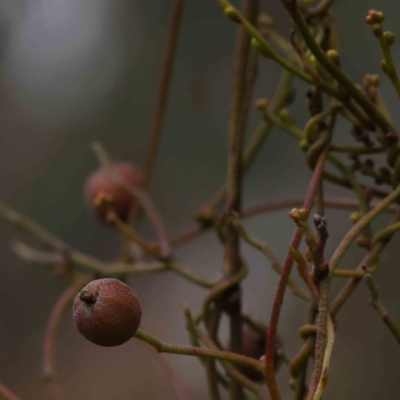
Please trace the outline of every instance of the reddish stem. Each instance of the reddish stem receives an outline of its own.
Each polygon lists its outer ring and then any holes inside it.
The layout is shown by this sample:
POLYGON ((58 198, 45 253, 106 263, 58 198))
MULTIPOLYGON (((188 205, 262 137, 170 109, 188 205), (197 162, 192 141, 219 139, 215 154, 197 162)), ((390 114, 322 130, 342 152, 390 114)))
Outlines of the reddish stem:
MULTIPOLYGON (((282 305, 288 280, 292 269, 293 259, 290 250, 287 254, 280 277, 275 297, 269 325, 267 332, 267 343, 265 356, 266 380, 272 400, 281 400, 281 398, 274 374, 274 363, 276 344, 277 329, 282 305)), ((308 192, 303 204, 303 208, 310 212, 322 177, 323 169, 326 157, 326 150, 320 156, 314 171, 312 179, 309 186, 308 192)), ((301 228, 296 228, 289 247, 297 249, 300 243, 303 233, 301 228)))
POLYGON ((153 123, 150 134, 150 141, 148 147, 144 168, 144 186, 145 188, 152 173, 157 156, 162 130, 172 76, 173 68, 178 41, 181 18, 184 4, 184 0, 176 0, 173 6, 170 29, 168 37, 168 41, 166 53, 164 61, 164 66, 158 92, 156 105, 154 114, 153 123))
POLYGON ((0 381, 0 397, 5 399, 6 400, 20 400, 20 398, 15 395, 9 388, 2 383, 0 381))

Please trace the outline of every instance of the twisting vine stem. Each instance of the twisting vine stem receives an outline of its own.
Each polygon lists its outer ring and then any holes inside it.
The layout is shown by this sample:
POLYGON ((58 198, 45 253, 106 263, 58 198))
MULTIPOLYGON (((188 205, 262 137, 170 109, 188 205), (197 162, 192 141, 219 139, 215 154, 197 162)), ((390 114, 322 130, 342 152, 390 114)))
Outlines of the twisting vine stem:
MULTIPOLYGON (((280 400, 281 396, 277 385, 274 373, 274 363, 277 329, 284 295, 286 290, 288 279, 290 275, 293 263, 293 257, 291 252, 289 251, 286 257, 276 293, 273 305, 267 336, 267 342, 265 359, 266 371, 266 380, 272 400, 280 400)), ((314 171, 312 179, 310 183, 306 199, 304 201, 303 207, 308 213, 311 209, 322 177, 322 174, 326 157, 326 149, 320 155, 314 171)), ((302 236, 302 230, 299 226, 295 231, 289 247, 297 249, 300 243, 302 236)))

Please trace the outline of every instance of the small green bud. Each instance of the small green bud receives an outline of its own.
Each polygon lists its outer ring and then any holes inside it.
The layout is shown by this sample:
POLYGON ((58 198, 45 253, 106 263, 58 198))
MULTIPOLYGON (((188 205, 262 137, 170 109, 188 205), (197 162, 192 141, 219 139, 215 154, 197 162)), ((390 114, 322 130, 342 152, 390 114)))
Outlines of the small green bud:
POLYGON ((308 59, 310 63, 315 69, 317 71, 321 71, 321 66, 319 62, 312 53, 311 55, 309 55, 308 59))
POLYGON ((260 111, 262 111, 268 107, 269 103, 267 99, 261 98, 259 99, 257 99, 255 103, 255 107, 260 111))
POLYGON ((326 54, 332 61, 333 62, 337 65, 338 65, 340 60, 339 55, 339 53, 335 50, 331 49, 329 50, 328 50, 326 54))
POLYGON ((264 14, 260 14, 258 18, 258 24, 260 28, 272 28, 274 24, 274 22, 271 16, 268 15, 263 13, 264 14))
POLYGON ((364 77, 363 81, 363 85, 366 87, 375 86, 373 87, 378 87, 380 83, 380 79, 379 75, 375 74, 365 74, 364 77))
POLYGON ((287 108, 283 109, 281 109, 278 114, 279 118, 284 122, 291 124, 293 124, 294 120, 292 116, 287 108))
POLYGON ((300 221, 306 221, 308 217, 308 212, 304 209, 299 209, 293 208, 289 213, 289 217, 295 221, 296 223, 300 221))
POLYGON ((306 138, 302 138, 299 142, 299 146, 301 150, 306 151, 308 150, 309 146, 309 144, 306 138))
POLYGON ((351 214, 350 217, 351 222, 355 224, 356 223, 360 220, 361 217, 359 213, 357 212, 355 212, 351 214))
POLYGON ((395 41, 395 36, 392 32, 388 31, 384 32, 384 38, 386 42, 389 46, 393 45, 395 41))
POLYGON ((372 24, 372 29, 373 33, 376 37, 380 37, 382 34, 383 33, 382 26, 382 25, 377 23, 373 25, 372 24))
POLYGON ((234 21, 234 22, 241 23, 241 20, 239 12, 235 8, 231 6, 227 6, 224 10, 224 14, 230 19, 234 21))

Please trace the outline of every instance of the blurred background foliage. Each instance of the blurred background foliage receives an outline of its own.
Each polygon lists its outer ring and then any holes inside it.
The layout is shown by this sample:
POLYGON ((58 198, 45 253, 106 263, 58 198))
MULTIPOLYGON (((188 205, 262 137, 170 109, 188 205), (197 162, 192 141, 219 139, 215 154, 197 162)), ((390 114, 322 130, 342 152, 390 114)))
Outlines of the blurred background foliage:
MULTIPOLYGON (((86 177, 97 165, 89 144, 99 139, 115 159, 131 161, 139 167, 143 162, 165 47, 171 1, 116 0, 0 0, 0 103, 0 196, 15 208, 40 222, 73 246, 106 260, 114 259, 121 244, 117 234, 99 224, 85 208, 82 199, 82 187, 86 177)), ((187 0, 186 4, 167 117, 156 170, 150 185, 150 193, 164 218, 171 236, 193 225, 192 212, 209 199, 226 176, 227 125, 230 101, 235 25, 225 18, 216 2, 187 0)), ((52 305, 66 286, 49 268, 24 264, 8 250, 13 236, 25 238, 0 220, 1 249, 0 312, 0 378, 25 400, 49 399, 41 372, 41 350, 44 327, 52 305)), ((76 332, 69 312, 61 325, 58 343, 58 376, 64 399, 174 399, 175 395, 152 350, 135 340, 119 348, 103 349, 86 341, 76 332)), ((368 303, 369 294, 363 284, 338 317, 339 327, 326 399, 399 399, 400 393, 395 342, 368 303)), ((270 200, 304 196, 310 175, 303 154, 293 140, 275 128, 246 179, 244 205, 254 205, 270 200)), ((140 296, 144 313, 143 328, 164 340, 176 343, 188 343, 182 312, 184 300, 195 310, 199 307, 206 292, 169 273, 129 278, 129 283, 140 296)), ((379 73, 380 48, 363 20, 369 8, 379 8, 388 15, 384 26, 400 35, 400 5, 393 0, 338 2, 334 13, 338 26, 342 64, 351 76, 360 83, 364 73, 379 73)), ((244 308, 263 321, 268 322, 277 279, 260 254, 243 245, 252 272, 244 284, 244 308)), ((216 276, 222 264, 222 249, 211 232, 178 250, 177 254, 182 263, 204 274, 216 276)), ((249 220, 248 230, 271 245, 280 257, 284 256, 293 228, 285 211, 249 220)), ((398 321, 398 239, 394 239, 383 256, 381 270, 376 279, 384 304, 398 321)), ((279 328, 287 355, 294 356, 302 340, 294 333, 304 320, 305 308, 301 302, 287 294, 279 328)), ((197 360, 189 357, 167 356, 185 383, 189 399, 207 399, 204 374, 197 360)), ((280 74, 279 68, 261 59, 256 97, 270 97, 280 74)), ((328 210, 327 215, 331 235, 327 252, 329 256, 350 225, 347 212, 328 210)), ((287 37, 291 28, 279 0, 261 2, 262 9, 273 16, 278 30, 287 37)), ((301 127, 308 118, 305 102, 305 86, 297 82, 298 98, 291 110, 301 127)), ((382 89, 395 123, 399 126, 398 100, 387 79, 383 78, 382 89)), ((354 267, 364 253, 354 247, 343 262, 343 267, 354 267)), ((283 367, 278 377, 285 398, 290 398, 287 371, 283 367)), ((343 124, 334 135, 343 142, 352 143, 349 127, 343 124)), ((328 195, 347 196, 347 192, 326 184, 328 195)), ((259 116, 253 111, 247 133, 255 129, 259 116)), ((139 226, 146 236, 154 235, 151 229, 143 220, 139 226)), ((394 58, 400 63, 400 44, 393 47, 394 58)))

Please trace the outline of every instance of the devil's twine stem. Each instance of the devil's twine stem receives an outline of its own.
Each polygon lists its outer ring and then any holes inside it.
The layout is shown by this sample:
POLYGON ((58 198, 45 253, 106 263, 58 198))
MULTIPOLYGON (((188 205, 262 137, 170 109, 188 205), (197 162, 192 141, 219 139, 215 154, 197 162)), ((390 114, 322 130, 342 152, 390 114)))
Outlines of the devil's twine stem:
MULTIPOLYGON (((287 254, 283 267, 282 273, 280 277, 274 301, 268 329, 265 363, 266 369, 266 380, 272 400, 280 400, 281 398, 274 374, 274 364, 277 329, 284 295, 286 290, 287 282, 290 275, 293 263, 293 258, 290 250, 287 254)), ((312 179, 309 186, 308 192, 303 204, 303 208, 309 212, 312 207, 321 179, 326 158, 326 151, 323 151, 320 156, 315 168, 312 179)), ((296 228, 290 246, 297 249, 300 243, 303 233, 301 228, 296 228)))

